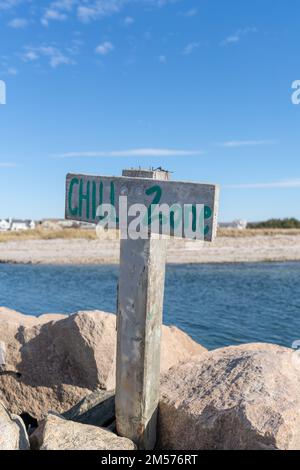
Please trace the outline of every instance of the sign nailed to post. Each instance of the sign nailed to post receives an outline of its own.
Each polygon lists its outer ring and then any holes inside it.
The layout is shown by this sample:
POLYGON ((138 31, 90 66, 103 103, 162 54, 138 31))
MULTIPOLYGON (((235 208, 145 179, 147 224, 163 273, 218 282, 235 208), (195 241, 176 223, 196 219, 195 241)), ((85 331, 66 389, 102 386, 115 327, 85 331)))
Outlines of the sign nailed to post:
POLYGON ((157 417, 159 398, 161 332, 163 305, 167 241, 154 235, 159 234, 212 241, 216 232, 219 188, 214 185, 169 181, 169 173, 163 170, 123 170, 123 177, 109 177, 68 174, 66 186, 66 218, 104 225, 108 228, 119 228, 121 233, 119 286, 118 287, 117 336, 116 393, 115 397, 116 425, 118 434, 134 441, 140 449, 153 449, 156 442, 157 417))
POLYGON ((139 231, 148 235, 148 231, 185 238, 198 239, 203 239, 207 241, 212 241, 216 232, 216 225, 219 189, 217 185, 147 179, 147 171, 144 171, 146 177, 114 177, 68 174, 66 185, 66 218, 98 224, 106 222, 108 228, 125 229, 128 236, 127 228, 140 226, 139 231))

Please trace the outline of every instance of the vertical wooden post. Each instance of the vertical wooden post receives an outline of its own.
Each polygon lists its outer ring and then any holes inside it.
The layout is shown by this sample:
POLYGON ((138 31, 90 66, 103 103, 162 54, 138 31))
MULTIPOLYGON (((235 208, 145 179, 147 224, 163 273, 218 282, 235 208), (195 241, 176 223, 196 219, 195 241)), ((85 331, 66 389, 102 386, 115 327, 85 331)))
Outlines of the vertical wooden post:
MULTIPOLYGON (((164 289, 166 253, 166 240, 160 239, 156 236, 149 234, 149 238, 145 240, 121 240, 119 285, 118 290, 117 347, 116 396, 116 416, 117 430, 120 435, 132 439, 137 445, 139 449, 149 450, 154 448, 156 440, 157 411, 159 398, 160 358, 161 333, 164 289)), ((168 180, 168 172, 157 170, 152 171, 134 170, 123 170, 123 176, 142 177, 168 180)))

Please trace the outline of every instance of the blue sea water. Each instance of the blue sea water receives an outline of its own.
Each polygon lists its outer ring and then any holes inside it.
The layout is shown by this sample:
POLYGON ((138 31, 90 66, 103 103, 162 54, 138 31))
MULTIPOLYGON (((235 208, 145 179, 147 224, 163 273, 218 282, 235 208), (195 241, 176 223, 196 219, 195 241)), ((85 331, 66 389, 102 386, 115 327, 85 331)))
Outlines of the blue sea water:
MULTIPOLYGON (((204 265, 172 265, 167 267, 165 292, 164 323, 178 326, 203 345, 210 349, 223 346, 251 342, 269 342, 289 346, 296 340, 300 339, 300 263, 279 263, 204 265)), ((43 313, 72 313, 79 310, 88 310, 99 309, 112 312, 116 311, 116 294, 118 275, 118 266, 74 266, 8 265, 2 264, 0 268, 0 305, 8 307, 27 314, 39 315, 43 313)))

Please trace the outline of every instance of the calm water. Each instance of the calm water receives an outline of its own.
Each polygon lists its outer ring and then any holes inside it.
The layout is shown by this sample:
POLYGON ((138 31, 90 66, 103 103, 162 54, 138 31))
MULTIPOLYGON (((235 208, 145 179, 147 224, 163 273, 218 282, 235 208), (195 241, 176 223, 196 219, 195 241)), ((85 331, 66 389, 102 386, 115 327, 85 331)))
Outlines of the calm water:
MULTIPOLYGON (((300 337, 300 263, 276 263, 270 264, 198 265, 167 266, 164 317, 164 323, 177 325, 206 347, 214 348, 226 345, 257 341, 270 342, 291 346, 292 342, 300 337)), ((71 313, 78 310, 100 309, 115 312, 118 266, 44 266, 0 265, 0 304, 25 313, 37 315, 48 312, 63 313, 71 313)))

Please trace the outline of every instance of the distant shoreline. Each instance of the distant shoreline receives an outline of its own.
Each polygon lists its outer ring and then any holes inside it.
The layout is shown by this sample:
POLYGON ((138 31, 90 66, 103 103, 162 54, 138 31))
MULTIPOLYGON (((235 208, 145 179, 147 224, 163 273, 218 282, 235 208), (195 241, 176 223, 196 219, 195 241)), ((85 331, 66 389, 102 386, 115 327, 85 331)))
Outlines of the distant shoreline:
MULTIPOLYGON (((256 233, 230 233, 220 236, 212 243, 206 243, 173 239, 168 242, 168 249, 167 262, 171 264, 201 264, 211 263, 215 264, 230 263, 265 262, 300 261, 300 231, 284 231, 280 230, 267 234, 263 231, 256 231, 256 233)), ((0 242, 0 263, 25 264, 55 264, 59 265, 76 264, 117 264, 119 260, 119 240, 101 240, 93 238, 91 233, 88 238, 80 238, 80 231, 75 238, 68 238, 32 239, 28 236, 0 242)))

